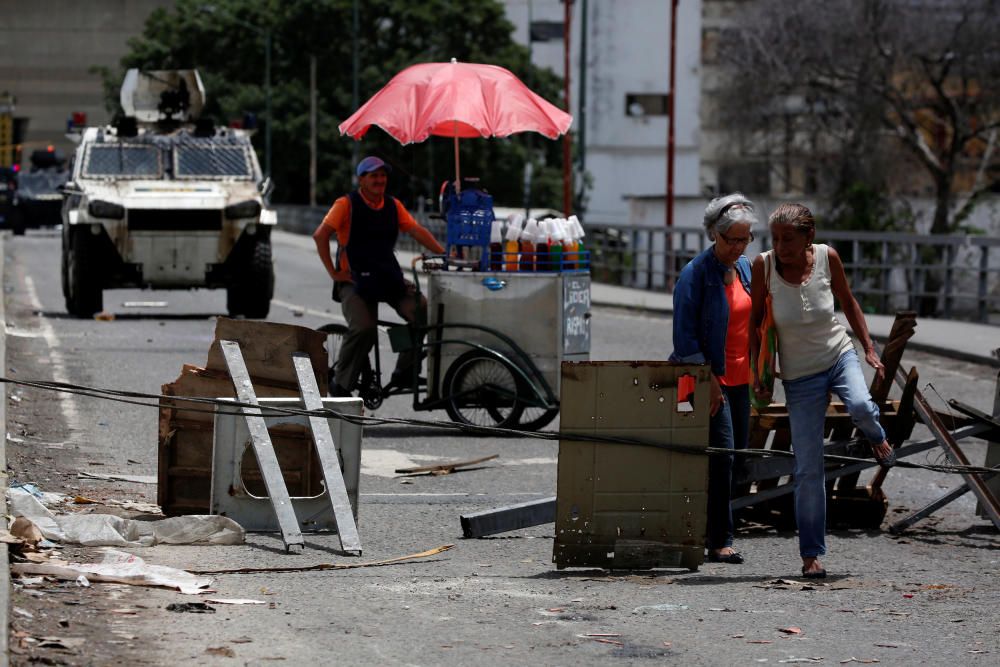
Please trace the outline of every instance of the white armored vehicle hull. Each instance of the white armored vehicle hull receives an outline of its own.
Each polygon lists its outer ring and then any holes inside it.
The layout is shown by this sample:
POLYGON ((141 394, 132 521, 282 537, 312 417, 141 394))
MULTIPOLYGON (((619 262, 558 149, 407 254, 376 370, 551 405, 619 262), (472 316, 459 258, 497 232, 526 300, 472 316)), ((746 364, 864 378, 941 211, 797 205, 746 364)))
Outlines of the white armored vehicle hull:
MULTIPOLYGON (((114 128, 88 128, 81 137, 63 207, 62 283, 67 309, 74 316, 89 317, 103 309, 103 290, 132 287, 163 289, 225 288, 230 316, 267 317, 274 284, 270 237, 277 215, 266 205, 266 187, 248 136, 241 131, 169 118, 150 125, 127 120, 114 128)), ((188 71, 178 75, 193 83, 182 88, 201 90, 196 73, 188 71)), ((154 72, 152 81, 169 85, 171 72, 154 72)), ((131 72, 126 78, 126 86, 146 79, 131 72)), ((123 107, 132 111, 136 100, 126 105, 123 89, 123 107)), ((169 91, 177 91, 176 77, 169 91)), ((147 80, 144 89, 156 89, 147 80)))

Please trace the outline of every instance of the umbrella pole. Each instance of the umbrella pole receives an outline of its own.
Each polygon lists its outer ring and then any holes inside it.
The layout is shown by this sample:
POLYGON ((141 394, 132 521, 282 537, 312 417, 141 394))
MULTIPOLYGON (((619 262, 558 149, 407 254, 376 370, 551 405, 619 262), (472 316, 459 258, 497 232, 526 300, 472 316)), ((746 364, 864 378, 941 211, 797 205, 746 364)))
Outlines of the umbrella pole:
POLYGON ((460 167, 459 150, 458 128, 458 124, 456 120, 455 125, 454 150, 456 177, 455 188, 457 193, 461 193, 460 167))

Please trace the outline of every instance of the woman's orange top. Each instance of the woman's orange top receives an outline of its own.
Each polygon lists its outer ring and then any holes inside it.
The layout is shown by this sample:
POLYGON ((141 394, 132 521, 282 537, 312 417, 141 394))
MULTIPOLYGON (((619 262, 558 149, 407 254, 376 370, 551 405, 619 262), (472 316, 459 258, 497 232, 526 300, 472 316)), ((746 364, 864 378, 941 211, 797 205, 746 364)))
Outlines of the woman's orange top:
POLYGON ((727 386, 736 386, 748 384, 750 380, 749 335, 751 308, 751 298, 739 280, 734 280, 731 284, 724 286, 730 312, 726 341, 725 356, 725 375, 719 378, 720 384, 727 386))

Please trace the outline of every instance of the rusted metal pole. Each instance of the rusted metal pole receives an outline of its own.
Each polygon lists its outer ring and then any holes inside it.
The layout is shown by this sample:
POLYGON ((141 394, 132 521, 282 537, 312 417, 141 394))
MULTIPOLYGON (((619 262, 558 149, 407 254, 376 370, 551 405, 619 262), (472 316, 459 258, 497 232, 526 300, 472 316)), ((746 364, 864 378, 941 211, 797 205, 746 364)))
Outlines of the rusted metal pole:
MULTIPOLYGON (((564 0, 564 91, 566 112, 571 113, 571 80, 570 71, 571 35, 572 0, 564 0)), ((573 186, 572 171, 572 135, 568 130, 563 137, 563 179, 564 195, 563 200, 564 216, 568 218, 572 213, 573 186)))
POLYGON ((673 240, 674 214, 675 142, 676 54, 678 0, 671 0, 669 81, 668 100, 667 175, 665 208, 666 234, 666 256, 668 265, 665 272, 667 289, 672 292, 674 280, 674 259, 673 240))

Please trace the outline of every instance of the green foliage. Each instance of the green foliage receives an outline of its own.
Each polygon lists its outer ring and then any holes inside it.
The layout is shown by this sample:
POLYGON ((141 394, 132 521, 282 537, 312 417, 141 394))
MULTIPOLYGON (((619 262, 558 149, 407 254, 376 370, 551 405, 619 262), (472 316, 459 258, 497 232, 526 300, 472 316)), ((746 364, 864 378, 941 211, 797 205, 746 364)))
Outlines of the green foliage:
MULTIPOLYGON (((125 69, 198 68, 209 96, 206 112, 225 124, 254 112, 260 128, 253 140, 263 165, 265 109, 265 27, 272 32, 272 159, 276 201, 303 203, 308 200, 310 56, 317 60, 317 201, 325 204, 351 187, 351 140, 338 134, 338 125, 352 113, 352 0, 179 0, 172 10, 158 9, 149 17, 143 35, 132 39, 120 73, 105 73, 107 94, 112 105, 125 69)), ((530 65, 528 50, 511 40, 512 28, 500 3, 493 0, 459 3, 448 0, 366 0, 359 3, 360 32, 359 105, 366 101, 404 67, 421 62, 445 62, 454 57, 461 61, 489 63, 507 67, 545 98, 559 105, 562 78, 530 65)), ((533 135, 520 135, 504 140, 468 139, 460 143, 462 175, 480 176, 499 204, 521 204, 524 162, 534 161, 533 206, 561 207, 561 152, 558 143, 533 135)), ((441 183, 455 174, 452 140, 435 138, 418 145, 403 146, 375 127, 361 141, 360 154, 377 154, 395 167, 389 189, 412 207, 418 197, 435 198, 441 183)))
POLYGON ((888 232, 913 231, 914 213, 904 204, 894 204, 881 188, 877 188, 865 182, 853 182, 844 187, 835 198, 833 209, 825 221, 819 222, 823 226, 831 229, 888 232))

